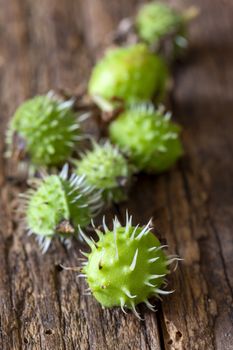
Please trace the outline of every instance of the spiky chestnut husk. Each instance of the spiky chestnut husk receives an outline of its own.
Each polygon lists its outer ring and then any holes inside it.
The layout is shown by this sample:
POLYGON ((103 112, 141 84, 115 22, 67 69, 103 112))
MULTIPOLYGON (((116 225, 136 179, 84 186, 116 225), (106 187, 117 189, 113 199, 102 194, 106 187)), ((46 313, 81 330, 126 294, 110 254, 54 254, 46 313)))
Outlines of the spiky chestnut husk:
POLYGON ((165 278, 169 272, 169 265, 175 261, 180 260, 176 255, 170 256, 166 256, 159 241, 151 231, 151 221, 145 226, 132 226, 132 217, 126 216, 126 226, 121 226, 116 217, 113 222, 113 231, 106 226, 104 218, 103 220, 104 234, 96 228, 99 239, 96 243, 90 239, 81 231, 80 233, 91 248, 90 254, 84 253, 88 260, 82 264, 84 265, 80 277, 86 277, 90 290, 103 307, 107 307, 120 306, 125 313, 124 307, 131 309, 139 317, 135 307, 138 304, 144 302, 150 309, 154 310, 148 299, 154 296, 157 297, 173 292, 161 289, 165 282, 165 278))
POLYGON ((75 144, 80 138, 79 124, 75 115, 72 109, 72 101, 63 101, 59 100, 51 93, 45 95, 37 96, 24 102, 16 111, 10 123, 8 133, 7 131, 8 156, 12 156, 16 147, 20 147, 18 140, 20 140, 20 144, 24 147, 24 151, 29 157, 32 164, 36 166, 56 166, 61 164, 70 157, 74 149, 75 144))
POLYGON ((110 108, 107 102, 111 103, 116 98, 121 99, 126 102, 145 101, 157 96, 158 99, 164 96, 168 75, 168 71, 165 63, 159 56, 152 54, 144 44, 138 44, 128 47, 111 49, 106 53, 105 57, 97 63, 92 72, 88 88, 89 93, 95 101, 99 104, 101 108, 106 109, 110 108))
POLYGON ((30 233, 36 234, 39 242, 44 252, 46 252, 50 244, 52 238, 56 236, 60 237, 63 241, 72 237, 78 235, 78 227, 85 227, 90 224, 91 220, 98 212, 102 205, 101 196, 100 191, 96 191, 93 186, 87 185, 83 176, 73 174, 68 178, 68 167, 66 164, 59 175, 51 175, 45 176, 42 180, 37 178, 34 182, 37 188, 29 190, 26 195, 21 195, 24 199, 24 203, 26 214, 26 222, 30 233))
POLYGON ((159 45, 161 41, 169 37, 173 42, 174 46, 184 47, 188 44, 184 36, 185 30, 185 26, 186 22, 183 14, 179 13, 166 4, 158 2, 152 2, 142 6, 136 18, 136 27, 140 38, 150 44, 155 44, 159 45))
POLYGON ((169 112, 165 113, 163 107, 156 109, 151 104, 143 104, 131 108, 122 113, 110 126, 109 131, 111 141, 118 145, 121 150, 128 153, 129 157, 138 169, 150 172, 159 173, 166 170, 171 167, 182 154, 183 150, 179 135, 181 130, 178 125, 170 121, 171 114, 169 112))
POLYGON ((104 201, 108 203, 115 202, 119 202, 126 199, 127 188, 128 188, 130 182, 132 171, 133 170, 117 147, 112 145, 108 141, 102 144, 93 143, 93 149, 82 155, 82 159, 75 161, 76 168, 75 172, 80 176, 84 175, 87 183, 102 191, 102 197, 104 201))

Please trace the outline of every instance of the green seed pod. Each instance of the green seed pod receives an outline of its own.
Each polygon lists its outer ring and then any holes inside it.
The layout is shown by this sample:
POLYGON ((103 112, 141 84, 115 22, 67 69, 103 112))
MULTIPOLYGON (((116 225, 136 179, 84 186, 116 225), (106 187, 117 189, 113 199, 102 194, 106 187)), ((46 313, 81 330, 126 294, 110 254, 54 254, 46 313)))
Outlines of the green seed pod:
POLYGON ((110 49, 106 54, 104 58, 97 63, 92 72, 88 88, 89 93, 95 101, 99 104, 101 108, 106 109, 111 108, 111 102, 116 99, 121 99, 126 102, 144 101, 149 100, 154 97, 160 98, 164 96, 168 74, 167 67, 161 58, 151 53, 144 44, 137 44, 129 47, 110 49))
POLYGON ((87 186, 85 182, 84 176, 78 176, 73 174, 68 179, 68 167, 66 164, 59 175, 55 175, 45 176, 43 180, 35 179, 36 189, 29 190, 27 194, 22 196, 25 200, 26 220, 29 232, 37 235, 37 238, 44 252, 46 252, 53 237, 58 236, 63 241, 69 240, 72 236, 78 235, 78 227, 85 227, 90 224, 92 218, 95 216, 102 205, 100 192, 95 190, 92 186, 87 186))
POLYGON ((169 266, 173 261, 181 260, 176 256, 166 256, 159 241, 151 231, 151 221, 144 227, 138 226, 132 226, 132 217, 126 216, 126 226, 121 226, 117 218, 113 222, 113 230, 109 230, 103 218, 104 235, 100 230, 96 229, 99 239, 96 243, 87 237, 81 230, 80 233, 91 248, 90 254, 84 253, 88 260, 84 262, 81 277, 86 277, 90 290, 103 307, 121 306, 123 313, 125 307, 133 310, 137 317, 139 317, 135 307, 139 303, 144 302, 150 309, 154 310, 154 306, 150 304, 148 299, 154 296, 157 297, 173 292, 161 289, 165 282, 165 278, 169 271, 169 266))
POLYGON ((9 129, 7 133, 7 142, 9 147, 8 156, 13 156, 14 151, 19 152, 21 151, 29 157, 33 165, 38 166, 56 166, 61 164, 70 157, 74 149, 75 144, 80 137, 79 124, 72 109, 73 101, 61 101, 55 98, 52 94, 41 96, 37 96, 24 102, 16 111, 10 123, 9 129))
POLYGON ((187 42, 183 35, 185 31, 185 17, 173 9, 168 5, 163 3, 157 2, 152 2, 142 6, 136 18, 136 27, 140 38, 149 44, 160 44, 162 40, 169 38, 172 39, 174 45, 182 47, 186 46, 187 42))
POLYGON ((152 105, 145 105, 132 107, 124 112, 110 125, 109 132, 111 141, 118 145, 121 150, 128 153, 130 158, 138 169, 154 173, 154 172, 159 173, 170 168, 182 154, 183 150, 181 142, 179 138, 180 131, 180 127, 170 121, 171 114, 169 113, 164 114, 164 109, 160 108, 156 110, 152 105))
POLYGON ((75 172, 79 175, 84 175, 87 183, 102 191, 103 200, 108 203, 112 202, 119 202, 126 199, 126 190, 130 181, 132 170, 123 155, 121 154, 116 146, 112 146, 108 141, 102 145, 93 142, 93 149, 83 154, 82 159, 75 162, 77 168, 75 172))

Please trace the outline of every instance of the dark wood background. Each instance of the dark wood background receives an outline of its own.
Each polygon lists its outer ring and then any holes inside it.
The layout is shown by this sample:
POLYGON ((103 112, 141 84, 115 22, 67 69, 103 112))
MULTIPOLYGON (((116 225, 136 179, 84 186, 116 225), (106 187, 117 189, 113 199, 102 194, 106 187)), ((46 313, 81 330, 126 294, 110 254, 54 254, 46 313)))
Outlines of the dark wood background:
POLYGON ((145 321, 138 321, 131 312, 127 316, 117 309, 103 310, 92 297, 83 295, 85 283, 76 283, 75 274, 58 268, 60 263, 70 266, 77 265, 78 244, 69 253, 56 241, 47 255, 42 256, 33 237, 27 237, 18 216, 14 212, 17 194, 23 189, 7 179, 11 174, 3 156, 4 146, 4 131, 8 120, 19 103, 32 95, 45 92, 50 88, 63 87, 74 89, 80 84, 88 80, 91 67, 94 63, 107 32, 113 30, 121 18, 133 14, 141 1, 123 0, 0 0, 0 114, 1 126, 0 149, 0 180, 1 192, 0 227, 0 350, 29 349, 82 349, 109 350, 208 349, 230 350, 233 346, 232 315, 233 256, 232 249, 233 207, 233 5, 232 0, 186 0, 169 1, 180 7, 186 7, 192 4, 200 6, 201 14, 190 26, 190 48, 185 62, 176 65, 174 71, 175 83, 172 98, 173 111, 184 128, 183 137, 186 153, 180 163, 169 173, 156 177, 141 175, 133 188, 129 202, 118 208, 123 216, 126 206, 134 214, 135 222, 145 223, 152 215, 160 236, 168 241, 170 252, 178 254, 185 259, 174 275, 169 278, 169 286, 176 289, 176 293, 164 298, 163 302, 158 304, 158 312, 154 314, 142 306, 138 307, 145 321))

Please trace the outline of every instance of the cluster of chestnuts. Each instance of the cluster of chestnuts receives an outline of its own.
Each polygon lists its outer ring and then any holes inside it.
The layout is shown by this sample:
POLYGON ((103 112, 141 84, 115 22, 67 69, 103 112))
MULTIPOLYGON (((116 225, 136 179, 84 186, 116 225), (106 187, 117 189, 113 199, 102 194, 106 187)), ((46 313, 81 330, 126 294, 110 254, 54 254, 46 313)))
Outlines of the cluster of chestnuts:
POLYGON ((74 238, 80 238, 86 242, 91 249, 90 253, 83 253, 87 259, 83 264, 80 277, 86 277, 90 291, 104 307, 120 306, 123 312, 129 308, 139 317, 135 306, 143 301, 153 311, 154 307, 149 301, 150 297, 171 293, 161 288, 166 284, 170 264, 180 259, 176 255, 168 256, 164 253, 163 247, 152 232, 151 220, 146 226, 132 225, 132 217, 126 213, 126 223, 123 225, 114 217, 112 228, 108 228, 103 217, 102 231, 94 226, 93 219, 105 206, 120 202, 126 199, 133 176, 139 172, 160 173, 172 167, 183 152, 180 136, 181 128, 171 120, 171 115, 161 104, 165 97, 169 81, 169 70, 167 56, 167 47, 174 58, 186 44, 185 31, 188 16, 177 12, 165 4, 152 2, 142 7, 133 21, 129 35, 134 37, 134 42, 129 44, 125 38, 125 44, 108 50, 104 57, 94 67, 88 84, 87 95, 101 115, 106 113, 111 117, 105 125, 106 132, 105 139, 96 140, 93 134, 88 148, 85 143, 91 137, 83 131, 82 124, 87 112, 77 112, 75 98, 65 98, 51 92, 46 95, 37 96, 26 101, 18 108, 10 122, 6 137, 7 149, 7 156, 17 160, 19 167, 28 165, 31 188, 21 195, 29 234, 35 234, 44 254, 48 250, 54 236, 69 246, 74 238), (94 241, 85 231, 92 222, 99 241, 94 241))

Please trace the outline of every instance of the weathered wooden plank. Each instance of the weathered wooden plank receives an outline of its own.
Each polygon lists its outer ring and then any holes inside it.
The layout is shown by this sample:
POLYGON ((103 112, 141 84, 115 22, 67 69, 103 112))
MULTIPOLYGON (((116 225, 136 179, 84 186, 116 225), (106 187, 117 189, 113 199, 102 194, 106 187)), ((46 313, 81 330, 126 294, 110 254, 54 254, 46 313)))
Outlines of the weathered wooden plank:
MULTIPOLYGON (((90 297, 83 297, 84 283, 77 284, 73 273, 62 272, 55 266, 62 262, 67 265, 73 266, 78 263, 76 255, 67 252, 57 243, 46 257, 42 257, 33 239, 29 239, 25 235, 25 229, 18 227, 19 217, 15 216, 14 221, 14 227, 16 231, 13 239, 12 234, 13 226, 9 230, 9 236, 11 240, 11 245, 7 251, 7 265, 4 273, 10 275, 9 285, 3 285, 3 292, 10 293, 11 297, 7 307, 9 322, 16 324, 10 340, 10 330, 7 322, 3 318, 3 325, 6 329, 6 337, 1 343, 2 348, 16 349, 25 347, 29 349, 77 349, 102 349, 106 347, 110 349, 126 349, 139 348, 144 349, 159 348, 159 343, 155 319, 148 314, 148 325, 152 330, 147 336, 146 325, 142 325, 132 314, 126 318, 119 310, 109 311, 103 311, 97 303, 90 297), (16 310, 15 315, 10 314, 13 306, 16 310)), ((16 0, 14 6, 6 8, 5 17, 11 16, 15 22, 16 32, 9 32, 13 36, 11 45, 17 37, 17 27, 21 28, 23 40, 19 40, 17 57, 22 62, 23 68, 18 67, 20 75, 13 91, 9 89, 8 94, 17 94, 17 103, 11 105, 5 115, 6 119, 21 100, 35 93, 43 92, 52 87, 66 87, 73 89, 88 77, 87 70, 95 56, 95 47, 90 47, 90 54, 82 40, 87 25, 78 24, 78 18, 72 14, 79 13, 80 9, 76 2, 72 2, 71 6, 68 10, 65 2, 45 1, 39 3, 30 0, 21 8, 16 0), (28 84, 24 91, 20 90, 23 81, 28 84), (11 14, 12 8, 15 13, 11 14)), ((17 197, 19 190, 11 185, 5 183, 2 214, 5 219, 5 227, 13 221, 13 216, 10 205, 5 206, 11 196, 17 197)), ((8 65, 8 71, 3 84, 6 80, 12 81, 15 73, 15 63, 12 59, 12 65, 8 65)), ((7 38, 3 37, 6 51, 10 55, 7 38)), ((4 103, 9 104, 8 96, 3 98, 4 103)), ((6 255, 6 245, 2 244, 2 247, 6 255)), ((102 22, 102 27, 106 29, 106 23, 102 22)), ((7 303, 4 297, 1 302, 7 303)), ((78 244, 74 248, 78 252, 78 244)))

